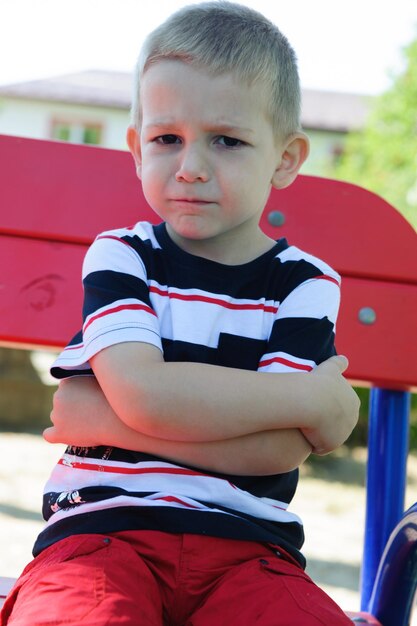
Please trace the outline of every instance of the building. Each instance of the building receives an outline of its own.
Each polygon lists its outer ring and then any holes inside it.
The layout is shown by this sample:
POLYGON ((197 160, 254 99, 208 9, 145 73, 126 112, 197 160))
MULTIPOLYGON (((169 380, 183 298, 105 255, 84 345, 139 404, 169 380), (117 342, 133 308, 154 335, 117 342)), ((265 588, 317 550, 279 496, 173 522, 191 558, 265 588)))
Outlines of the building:
MULTIPOLYGON (((129 118, 132 82, 131 73, 92 70, 78 73, 19 83, 0 87, 0 133, 44 139, 53 139, 81 143, 101 145, 109 148, 126 149, 125 134, 129 118)), ((322 175, 329 174, 332 165, 343 150, 344 140, 347 132, 361 128, 364 124, 369 106, 369 96, 304 89, 302 123, 311 140, 312 148, 310 157, 303 168, 303 173, 322 175)))

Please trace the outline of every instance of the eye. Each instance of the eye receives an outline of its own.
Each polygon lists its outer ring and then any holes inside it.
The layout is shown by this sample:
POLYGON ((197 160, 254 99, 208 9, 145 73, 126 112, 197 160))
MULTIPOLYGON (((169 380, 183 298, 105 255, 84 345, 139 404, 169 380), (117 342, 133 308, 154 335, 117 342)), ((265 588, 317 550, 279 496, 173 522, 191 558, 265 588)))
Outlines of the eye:
POLYGON ((239 147, 246 144, 245 143, 245 142, 236 138, 224 135, 221 135, 223 136, 219 136, 216 140, 216 144, 217 143, 228 148, 234 148, 239 147))
POLYGON ((155 138, 153 142, 164 145, 169 145, 179 143, 180 141, 179 137, 173 134, 165 134, 155 138))

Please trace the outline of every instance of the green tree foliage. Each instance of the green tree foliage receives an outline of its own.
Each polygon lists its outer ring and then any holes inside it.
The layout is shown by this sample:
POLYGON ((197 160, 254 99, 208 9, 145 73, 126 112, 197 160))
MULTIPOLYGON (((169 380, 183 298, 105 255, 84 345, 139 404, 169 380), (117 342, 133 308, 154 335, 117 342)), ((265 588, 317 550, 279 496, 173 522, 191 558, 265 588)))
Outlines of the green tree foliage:
MULTIPOLYGON (((404 49, 404 59, 403 70, 393 77, 391 87, 373 101, 367 122, 363 130, 350 133, 347 138, 344 151, 330 176, 358 184, 379 194, 394 206, 417 228, 417 39, 404 49)), ((367 435, 367 418, 369 389, 357 389, 361 399, 361 417, 358 425, 348 442, 349 446, 366 445, 367 435)), ((410 435, 410 449, 417 451, 417 394, 413 394, 411 406, 410 435)))
POLYGON ((347 138, 346 148, 332 174, 334 177, 358 184, 379 194, 398 209, 413 225, 417 228, 417 38, 404 51, 404 69, 393 78, 391 87, 375 99, 365 128, 360 132, 351 133, 347 138))

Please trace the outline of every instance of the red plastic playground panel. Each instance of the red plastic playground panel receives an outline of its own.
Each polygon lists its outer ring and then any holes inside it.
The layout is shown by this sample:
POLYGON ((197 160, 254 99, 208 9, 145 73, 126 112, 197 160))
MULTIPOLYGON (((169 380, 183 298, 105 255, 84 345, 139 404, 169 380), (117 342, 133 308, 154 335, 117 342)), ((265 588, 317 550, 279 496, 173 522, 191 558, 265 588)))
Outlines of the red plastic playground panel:
MULTIPOLYGON (((2 160, 0 195, 1 216, 0 233, 60 241, 70 241, 88 244, 98 232, 115 227, 125 226, 140 220, 159 221, 144 199, 131 157, 128 152, 54 142, 4 136, 0 137, 0 153, 8 156, 2 160)), ((363 277, 364 271, 369 278, 407 282, 415 282, 417 255, 414 230, 392 206, 374 194, 351 184, 310 176, 299 176, 293 185, 286 189, 272 192, 261 221, 262 228, 273 238, 285 236, 293 243, 323 258, 344 275, 363 277), (271 212, 276 219, 284 218, 283 226, 274 226, 270 224, 271 212)))
MULTIPOLYGON (((0 279, 3 295, 0 305, 0 342, 7 344, 19 343, 34 346, 62 347, 80 325, 80 269, 86 247, 99 231, 130 224, 142 219, 157 222, 157 218, 144 199, 130 155, 126 152, 13 137, 1 136, 0 152, 9 156, 4 162, 0 192, 0 279)), ((301 175, 289 189, 272 192, 261 221, 262 228, 274 239, 284 236, 292 243, 326 260, 342 274, 342 304, 338 327, 337 351, 348 355, 350 362, 348 377, 362 384, 372 383, 398 389, 417 387, 417 343, 410 340, 410 329, 414 327, 417 307, 417 256, 416 233, 398 212, 376 195, 350 184, 301 175)))

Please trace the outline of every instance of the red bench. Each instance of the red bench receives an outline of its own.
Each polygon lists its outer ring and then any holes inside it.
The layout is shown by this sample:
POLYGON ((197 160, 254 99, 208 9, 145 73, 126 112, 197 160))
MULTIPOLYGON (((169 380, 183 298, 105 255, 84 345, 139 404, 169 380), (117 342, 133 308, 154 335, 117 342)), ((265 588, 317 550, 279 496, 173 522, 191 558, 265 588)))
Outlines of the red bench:
MULTIPOLYGON (((260 224, 273 239, 284 236, 300 247, 324 259, 343 275, 342 304, 338 325, 337 350, 348 356, 350 363, 347 375, 355 384, 372 386, 368 474, 368 497, 362 592, 362 609, 375 615, 384 626, 406 626, 410 607, 403 610, 404 615, 392 617, 393 606, 386 608, 387 578, 381 556, 389 551, 417 514, 411 511, 403 518, 408 421, 409 391, 417 386, 416 312, 417 308, 417 236, 413 229, 394 208, 376 195, 350 184, 301 175, 289 189, 272 192, 260 224), (391 543, 385 546, 398 521, 400 535, 394 533, 391 543)), ((0 135, 1 182, 0 189, 0 282, 2 296, 0 306, 0 343, 7 346, 55 348, 63 346, 81 323, 81 263, 88 245, 99 231, 133 223, 141 219, 157 222, 158 218, 145 203, 129 153, 118 151, 0 135)), ((415 582, 408 585, 408 595, 414 594, 415 582)), ((408 560, 415 554, 409 545, 408 560)))

